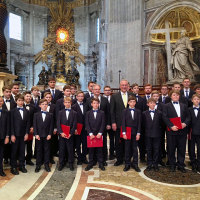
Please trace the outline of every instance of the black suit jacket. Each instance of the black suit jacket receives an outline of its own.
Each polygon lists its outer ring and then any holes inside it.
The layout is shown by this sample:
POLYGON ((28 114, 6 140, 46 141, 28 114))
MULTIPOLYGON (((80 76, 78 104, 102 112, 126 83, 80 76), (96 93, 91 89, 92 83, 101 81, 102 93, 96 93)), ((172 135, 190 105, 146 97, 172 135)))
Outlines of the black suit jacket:
POLYGON ((2 110, 0 118, 0 137, 1 141, 3 138, 4 140, 6 136, 10 136, 10 120, 9 116, 10 116, 8 112, 9 111, 3 110, 2 110))
POLYGON ((28 112, 25 108, 23 112, 23 120, 19 111, 16 106, 16 108, 12 110, 11 111, 11 135, 18 136, 25 136, 25 134, 29 134, 30 126, 30 121, 29 110, 28 112))
POLYGON ((41 111, 34 114, 34 120, 33 124, 34 128, 34 135, 39 135, 41 137, 47 137, 48 135, 52 135, 53 131, 53 125, 54 125, 53 121, 53 117, 52 113, 47 112, 44 122, 43 120, 41 111))
MULTIPOLYGON (((107 98, 102 96, 100 96, 101 98, 100 104, 100 108, 99 109, 103 111, 104 111, 105 117, 105 126, 109 125, 111 124, 110 119, 110 105, 107 98)), ((91 101, 93 97, 89 97, 91 98, 88 98, 86 103, 87 105, 87 111, 92 110, 91 101)))
MULTIPOLYGON (((180 95, 180 97, 179 102, 186 105, 187 107, 188 105, 188 101, 186 97, 182 95, 180 95)), ((171 102, 171 98, 169 99, 168 97, 165 102, 166 104, 171 102)))
POLYGON ((79 102, 75 103, 72 107, 73 110, 77 112, 77 123, 83 124, 84 126, 85 122, 85 118, 87 109, 87 107, 86 103, 83 103, 83 114, 80 107, 78 103, 79 102))
POLYGON ((137 101, 135 107, 136 108, 140 110, 142 113, 144 111, 145 107, 145 103, 144 99, 140 96, 138 94, 138 99, 137 99, 135 94, 132 95, 135 97, 137 101))
MULTIPOLYGON (((173 135, 182 134, 187 134, 188 129, 187 127, 189 126, 190 122, 190 116, 188 108, 185 104, 181 103, 180 104, 180 110, 181 122, 186 124, 187 126, 186 128, 176 131, 169 130, 169 134, 173 135)), ((174 118, 178 117, 175 109, 171 101, 170 103, 166 104, 163 108, 163 121, 165 122, 166 126, 170 128, 175 125, 170 121, 170 118, 174 118)))
POLYGON ((135 109, 134 114, 134 120, 132 117, 131 112, 128 107, 127 109, 122 110, 122 132, 126 132, 126 127, 131 127, 132 129, 132 134, 136 135, 137 133, 141 133, 141 111, 139 109, 135 109))
MULTIPOLYGON (((111 121, 112 124, 115 123, 117 124, 117 128, 120 129, 122 121, 122 112, 125 108, 121 94, 121 92, 119 92, 114 94, 113 94, 111 98, 110 105, 111 121)), ((133 95, 132 93, 128 92, 128 96, 133 95)), ((128 105, 127 106, 128 108, 128 105)))
MULTIPOLYGON (((12 96, 11 97, 13 98, 10 98, 10 110, 14 109, 17 105, 12 96)), ((2 107, 3 110, 7 110, 8 111, 5 101, 2 107)))
POLYGON ((27 109, 29 112, 30 126, 31 127, 33 127, 33 123, 34 113, 36 112, 36 108, 33 104, 29 104, 29 111, 27 107, 27 106, 24 105, 24 109, 27 109))
POLYGON ((198 111, 198 114, 196 118, 195 113, 193 107, 190 107, 189 110, 190 115, 191 119, 191 122, 190 127, 192 130, 192 134, 195 135, 200 135, 200 111, 198 111))
POLYGON ((72 136, 77 128, 77 112, 72 109, 71 110, 68 117, 68 121, 66 117, 66 112, 64 108, 63 110, 59 111, 57 119, 57 130, 59 134, 63 133, 62 129, 61 128, 61 124, 68 126, 70 126, 70 133, 72 136))
MULTIPOLYGON (((54 104, 56 104, 57 100, 58 100, 63 97, 63 93, 59 90, 55 89, 55 94, 54 99, 52 96, 52 101, 50 101, 54 104)), ((51 92, 50 89, 48 89, 42 92, 42 99, 44 97, 44 93, 47 92, 51 92)))
POLYGON ((183 96, 187 99, 188 103, 188 107, 192 107, 193 105, 192 100, 191 102, 192 96, 196 93, 194 91, 190 89, 189 97, 188 100, 184 93, 184 91, 182 88, 180 92, 181 96, 183 96))
MULTIPOLYGON (((168 95, 165 99, 165 103, 164 104, 168 103, 172 100, 171 99, 168 95)), ((163 103, 162 99, 162 95, 161 94, 158 101, 161 103, 163 103)))
POLYGON ((142 125, 144 128, 145 132, 145 136, 148 137, 153 137, 151 138, 157 137, 161 137, 162 133, 162 112, 159 110, 155 110, 154 117, 152 121, 151 115, 149 111, 150 110, 147 110, 142 113, 142 125))
POLYGON ((38 100, 36 106, 35 103, 33 100, 33 98, 32 98, 30 103, 33 105, 34 105, 34 106, 36 110, 37 111, 35 112, 40 111, 39 103, 40 99, 39 95, 38 98, 38 100))
POLYGON ((103 111, 102 110, 98 110, 96 117, 96 120, 94 116, 93 110, 91 110, 86 113, 86 115, 85 124, 88 135, 89 133, 93 133, 93 135, 98 135, 96 134, 101 133, 103 134, 105 129, 105 115, 103 111))

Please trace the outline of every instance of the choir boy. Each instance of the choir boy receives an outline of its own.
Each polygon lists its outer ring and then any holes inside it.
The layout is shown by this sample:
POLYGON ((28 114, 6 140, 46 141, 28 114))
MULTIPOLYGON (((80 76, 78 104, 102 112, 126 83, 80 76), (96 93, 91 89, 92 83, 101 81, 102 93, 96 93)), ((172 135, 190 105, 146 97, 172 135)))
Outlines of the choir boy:
POLYGON ((132 165, 133 170, 134 168, 136 172, 140 172, 141 171, 139 167, 138 166, 138 148, 137 150, 138 144, 138 140, 140 139, 141 127, 141 112, 139 109, 135 108, 136 102, 136 98, 132 96, 131 95, 128 99, 129 108, 124 109, 122 113, 122 130, 123 138, 125 141, 125 166, 124 171, 128 171, 132 165), (131 138, 129 139, 128 140, 127 135, 126 128, 129 127, 131 128, 131 138), (133 156, 133 161, 131 164, 131 159, 133 156))
POLYGON ((39 104, 40 98, 39 88, 37 86, 33 86, 31 89, 32 96, 31 105, 32 103, 35 107, 37 111, 41 111, 40 110, 39 104))
POLYGON ((73 163, 74 161, 74 153, 73 144, 75 131, 77 128, 77 112, 71 109, 72 101, 73 100, 69 97, 65 97, 64 100, 64 109, 60 111, 59 111, 57 119, 57 130, 59 134, 60 138, 59 139, 59 166, 58 170, 61 171, 63 168, 65 164, 65 160, 66 152, 68 153, 68 161, 70 170, 73 171, 74 169, 73 163), (70 127, 69 134, 70 135, 65 134, 63 130, 61 125, 64 125, 70 127))
POLYGON ((49 166, 50 156, 50 142, 53 131, 53 117, 52 113, 47 112, 48 103, 46 99, 41 99, 39 103, 39 105, 41 109, 41 111, 37 112, 34 116, 34 133, 36 141, 36 166, 35 171, 36 173, 40 171, 43 160, 44 162, 45 169, 48 173, 49 172, 51 171, 49 166))
POLYGON ((71 96, 72 100, 75 100, 76 102, 76 98, 77 86, 73 84, 71 86, 70 84, 71 96))
MULTIPOLYGON (((86 118, 85 122, 86 124, 86 128, 87 132, 90 137, 91 141, 92 140, 96 137, 100 139, 102 136, 105 129, 105 115, 103 111, 99 109, 100 102, 98 98, 93 98, 91 101, 92 110, 88 111, 86 114, 86 118)), ((93 168, 94 158, 94 154, 96 150, 97 153, 97 160, 99 164, 99 168, 104 171, 105 169, 104 165, 103 164, 103 148, 101 147, 91 147, 93 148, 89 148, 89 163, 87 167, 86 166, 85 171, 88 171, 93 168)))
POLYGON ((184 173, 186 172, 184 163, 185 159, 186 143, 187 138, 188 128, 187 128, 190 123, 190 117, 188 107, 184 104, 179 101, 180 97, 180 93, 176 90, 173 90, 170 92, 171 102, 167 104, 163 107, 163 119, 165 123, 168 128, 167 133, 168 158, 169 160, 170 170, 171 172, 175 172, 176 168, 176 164, 178 166, 178 170, 179 170, 184 173), (177 161, 175 155, 177 149, 177 161))
POLYGON ((191 135, 190 152, 191 156, 190 157, 191 161, 192 169, 194 172, 200 172, 200 115, 199 111, 200 97, 198 94, 194 94, 192 97, 193 106, 189 108, 189 110, 191 118, 191 126, 190 124, 191 131, 191 135), (196 159, 195 150, 195 143, 197 147, 197 157, 196 159))
POLYGON ((153 167, 155 171, 159 170, 158 166, 159 160, 160 147, 162 131, 162 112, 158 109, 156 109, 156 101, 152 96, 147 102, 147 104, 149 108, 149 110, 143 112, 142 115, 142 121, 145 131, 145 140, 147 155, 147 170, 150 171, 153 167))
POLYGON ((19 173, 17 169, 17 157, 19 160, 19 170, 23 173, 27 173, 27 169, 25 167, 25 141, 27 141, 30 129, 30 120, 29 111, 25 109, 24 110, 23 104, 24 106, 24 99, 23 95, 19 94, 15 96, 16 104, 17 102, 17 107, 12 110, 11 111, 11 159, 11 173, 15 175, 18 175, 19 173))
POLYGON ((18 93, 19 95, 19 83, 17 82, 15 82, 11 84, 11 95, 12 93, 11 98, 12 100, 16 101, 15 97, 18 93))
POLYGON ((10 123, 8 111, 3 109, 3 103, 4 105, 3 97, 0 97, 0 176, 6 176, 6 175, 3 170, 3 158, 4 148, 4 144, 8 144, 9 140, 10 128, 9 130, 10 124, 10 123))

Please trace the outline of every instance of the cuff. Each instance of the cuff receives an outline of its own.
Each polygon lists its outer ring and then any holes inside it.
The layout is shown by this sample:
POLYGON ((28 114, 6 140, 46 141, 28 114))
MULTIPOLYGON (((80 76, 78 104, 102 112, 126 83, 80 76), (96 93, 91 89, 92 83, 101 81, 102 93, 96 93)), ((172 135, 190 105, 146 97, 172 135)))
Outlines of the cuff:
POLYGON ((126 135, 126 132, 123 132, 123 135, 126 135))
POLYGON ((89 136, 93 135, 93 133, 89 133, 89 136))
POLYGON ((54 128, 54 132, 57 131, 57 128, 54 128))
POLYGON ((140 133, 137 133, 137 135, 140 135, 140 133))
POLYGON ((101 135, 103 134, 101 133, 97 133, 101 135))

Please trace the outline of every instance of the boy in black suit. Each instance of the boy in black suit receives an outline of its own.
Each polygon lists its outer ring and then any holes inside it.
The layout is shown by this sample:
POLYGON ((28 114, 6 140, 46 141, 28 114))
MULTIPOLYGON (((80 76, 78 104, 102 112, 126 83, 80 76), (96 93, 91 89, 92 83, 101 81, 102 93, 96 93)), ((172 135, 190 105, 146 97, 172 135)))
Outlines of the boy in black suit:
POLYGON ((40 101, 40 97, 39 88, 37 86, 33 86, 31 89, 32 96, 31 103, 32 104, 34 105, 37 111, 40 111, 39 102, 40 101))
MULTIPOLYGON (((31 96, 31 92, 29 91, 23 93, 24 97, 24 108, 29 111, 30 125, 30 132, 29 136, 32 135, 33 137, 33 118, 34 114, 36 111, 36 109, 34 105, 30 103, 32 98, 31 96)), ((28 137, 30 138, 26 141, 27 152, 26 159, 26 164, 29 165, 33 166, 35 164, 31 161, 33 153, 32 150, 32 144, 33 140, 32 137, 28 137)))
POLYGON ((71 86, 70 84, 70 89, 71 93, 70 98, 71 96, 72 100, 76 101, 76 98, 77 86, 73 84, 71 86))
POLYGON ((186 143, 188 130, 187 128, 190 123, 190 116, 188 108, 185 104, 179 102, 180 94, 178 91, 174 90, 170 91, 170 96, 172 101, 164 106, 163 109, 163 119, 166 125, 169 129, 167 132, 168 160, 169 158, 170 171, 175 172, 176 168, 176 164, 178 166, 178 170, 179 170, 184 173, 186 172, 185 167, 184 161, 185 159, 186 143), (177 127, 178 123, 173 123, 170 121, 174 118, 177 118, 178 116, 181 120, 180 125, 182 127, 177 127), (175 154, 177 148, 177 163, 176 160, 175 154))
POLYGON ((80 135, 79 136, 76 129, 75 133, 74 138, 75 145, 74 145, 76 149, 78 157, 78 160, 77 165, 81 165, 83 163, 88 164, 88 162, 86 158, 87 152, 87 135, 85 129, 85 121, 86 107, 86 103, 82 102, 84 101, 84 94, 82 91, 78 91, 76 95, 77 102, 72 106, 72 109, 77 112, 77 123, 82 124, 82 130, 80 135), (81 152, 81 143, 82 145, 82 155, 81 152))
POLYGON ((56 105, 52 103, 51 104, 52 98, 52 96, 50 92, 45 92, 44 95, 44 99, 48 100, 47 101, 48 106, 47 107, 47 112, 51 113, 53 117, 53 130, 54 128, 53 135, 52 133, 50 144, 51 142, 50 149, 50 162, 51 164, 55 164, 54 158, 53 160, 54 155, 57 155, 58 149, 58 139, 56 127, 56 105))
POLYGON ((77 127, 77 112, 71 109, 72 101, 73 100, 69 97, 65 97, 64 100, 64 105, 65 109, 61 110, 58 114, 57 123, 57 130, 59 134, 60 138, 59 139, 59 166, 58 170, 61 171, 63 168, 65 164, 65 160, 66 150, 68 154, 68 159, 70 170, 73 171, 74 169, 73 163, 74 161, 74 155, 73 144, 75 131, 77 127), (69 136, 67 137, 63 132, 61 125, 69 126, 70 128, 69 136))
POLYGON ((140 172, 141 171, 139 167, 138 166, 138 150, 137 148, 138 144, 138 140, 140 139, 141 127, 141 112, 140 110, 135 108, 136 103, 136 99, 134 96, 130 96, 128 99, 129 108, 124 109, 122 113, 122 131, 123 137, 125 141, 125 166, 124 171, 128 171, 130 168, 131 165, 135 170, 136 172, 140 172), (127 138, 126 131, 126 127, 130 127, 131 129, 131 138, 129 141, 127 138), (133 163, 131 164, 131 159, 133 156, 133 163))
POLYGON ((191 135, 190 152, 191 156, 190 157, 191 161, 192 169, 194 172, 200 172, 200 115, 199 111, 200 97, 198 94, 194 94, 192 97, 193 107, 190 107, 189 110, 191 118, 191 126, 190 124, 191 131, 191 135), (195 143, 197 146, 197 158, 196 160, 195 149, 195 143))
POLYGON ((6 175, 3 170, 3 158, 4 148, 4 144, 8 144, 9 140, 10 128, 9 130, 10 124, 10 123, 8 111, 4 110, 3 108, 4 100, 3 102, 3 97, 0 97, 0 176, 6 176, 6 175))
POLYGON ((44 98, 44 93, 47 92, 51 92, 52 96, 52 103, 56 104, 57 100, 58 100, 63 97, 63 93, 59 90, 55 89, 56 81, 54 77, 49 77, 48 83, 49 87, 50 88, 42 92, 42 98, 44 98))
POLYGON ((143 112, 142 115, 142 126, 144 127, 145 131, 145 140, 147 155, 147 169, 149 172, 152 168, 153 167, 155 171, 158 171, 159 170, 158 166, 159 158, 160 145, 161 141, 162 129, 162 112, 158 109, 154 108, 156 107, 156 101, 154 98, 150 98, 147 102, 147 104, 149 108, 149 110, 143 112))
MULTIPOLYGON (((105 129, 105 115, 103 111, 101 110, 99 110, 99 106, 100 102, 98 98, 93 98, 91 101, 92 110, 88 111, 86 114, 86 118, 85 122, 86 124, 86 128, 87 132, 90 137, 91 140, 95 138, 95 135, 97 138, 101 138, 105 129)), ((93 168, 94 158, 94 154, 96 150, 97 153, 97 160, 99 164, 99 168, 104 171, 105 169, 104 165, 103 164, 103 148, 101 147, 96 147, 94 148, 89 148, 89 163, 87 167, 86 166, 85 171, 88 171, 93 168)))
POLYGON ((34 133, 36 141, 36 153, 37 151, 36 158, 36 167, 35 171, 36 173, 40 171, 42 163, 42 159, 44 159, 45 170, 48 172, 50 172, 51 171, 49 166, 50 156, 50 142, 51 136, 53 132, 53 117, 52 113, 47 112, 47 109, 48 105, 47 100, 43 99, 41 99, 39 103, 41 110, 40 112, 35 113, 34 118, 34 133))
POLYGON ((12 141, 11 148, 11 173, 15 175, 18 175, 19 173, 17 169, 17 156, 18 154, 19 162, 19 170, 23 173, 27 173, 27 171, 25 167, 25 141, 27 141, 29 132, 30 130, 30 120, 29 111, 23 108, 24 103, 24 99, 23 95, 19 94, 15 96, 15 101, 16 99, 17 106, 15 109, 11 110, 11 143, 12 141))

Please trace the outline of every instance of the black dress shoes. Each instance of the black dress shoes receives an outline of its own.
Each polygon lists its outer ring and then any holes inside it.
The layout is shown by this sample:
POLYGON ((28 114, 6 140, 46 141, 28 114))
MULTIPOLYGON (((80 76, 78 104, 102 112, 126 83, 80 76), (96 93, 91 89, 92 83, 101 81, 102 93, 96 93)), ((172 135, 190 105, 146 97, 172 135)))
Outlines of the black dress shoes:
POLYGON ((170 172, 175 172, 176 171, 176 167, 175 166, 171 166, 170 168, 170 172))
POLYGON ((74 167, 73 164, 71 164, 69 165, 70 171, 74 171, 74 167))
POLYGON ((5 177, 6 175, 2 169, 0 172, 0 176, 5 177))
POLYGON ((21 171, 23 173, 27 173, 27 169, 23 166, 24 167, 19 167, 19 171, 21 171))
POLYGON ((55 164, 55 162, 53 159, 51 160, 50 161, 51 164, 55 164))
POLYGON ((87 159, 86 159, 81 162, 84 164, 88 164, 88 163, 87 159))
POLYGON ((36 166, 35 171, 37 173, 40 171, 41 167, 40 166, 36 166))
POLYGON ((178 170, 182 172, 182 173, 186 173, 186 169, 183 167, 178 167, 178 170))
POLYGON ((52 171, 51 170, 49 166, 50 165, 45 165, 45 170, 48 172, 52 171))
POLYGON ((90 165, 88 165, 85 169, 85 171, 88 171, 94 167, 90 165))
POLYGON ((115 158, 115 156, 114 155, 110 155, 109 158, 109 160, 114 160, 115 158))
POLYGON ((59 165, 58 170, 59 171, 63 171, 61 170, 65 167, 63 165, 59 165))
POLYGON ((146 170, 149 171, 151 171, 152 167, 153 166, 147 166, 146 170))
POLYGON ((164 167, 166 166, 164 162, 162 161, 160 161, 159 164, 164 167))
POLYGON ((79 161, 78 160, 77 165, 82 165, 82 163, 83 162, 79 161))
POLYGON ((108 165, 106 161, 104 161, 103 164, 103 166, 107 166, 108 165))
POLYGON ((100 164, 99 167, 102 171, 105 171, 105 168, 103 164, 100 164))
POLYGON ((18 168, 11 168, 11 173, 14 175, 19 175, 19 173, 17 169, 18 168))
POLYGON ((154 166, 154 171, 156 172, 160 171, 159 170, 158 166, 154 166))
POLYGON ((26 165, 34 166, 34 164, 31 160, 27 160, 26 163, 26 165))
POLYGON ((120 161, 116 161, 114 164, 114 166, 119 166, 123 164, 124 163, 120 161))
POLYGON ((137 172, 141 172, 140 167, 139 169, 138 165, 132 165, 132 168, 137 172))
POLYGON ((130 165, 125 165, 125 168, 122 170, 125 172, 129 170, 130 170, 130 165))

